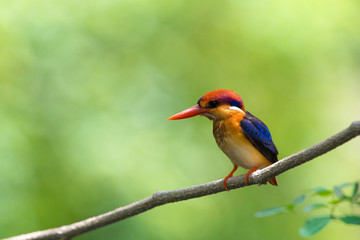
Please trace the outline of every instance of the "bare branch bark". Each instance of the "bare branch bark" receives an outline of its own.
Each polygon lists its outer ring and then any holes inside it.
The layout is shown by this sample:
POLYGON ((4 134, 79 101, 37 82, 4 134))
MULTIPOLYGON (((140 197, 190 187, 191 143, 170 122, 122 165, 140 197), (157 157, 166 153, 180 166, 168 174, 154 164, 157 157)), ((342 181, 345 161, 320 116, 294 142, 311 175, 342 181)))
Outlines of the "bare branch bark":
MULTIPOLYGON (((222 180, 218 180, 212 182, 181 189, 166 191, 161 191, 155 192, 152 196, 106 213, 82 221, 56 228, 15 236, 6 240, 54 239, 65 240, 73 237, 127 218, 149 210, 157 206, 213 194, 225 191, 222 180)), ((287 157, 268 167, 257 171, 250 175, 248 185, 267 183, 267 180, 297 166, 313 159, 339 146, 357 136, 360 135, 360 121, 355 121, 349 127, 325 140, 313 146, 287 157)), ((228 180, 228 189, 234 189, 245 186, 245 177, 242 175, 233 177, 228 180)))

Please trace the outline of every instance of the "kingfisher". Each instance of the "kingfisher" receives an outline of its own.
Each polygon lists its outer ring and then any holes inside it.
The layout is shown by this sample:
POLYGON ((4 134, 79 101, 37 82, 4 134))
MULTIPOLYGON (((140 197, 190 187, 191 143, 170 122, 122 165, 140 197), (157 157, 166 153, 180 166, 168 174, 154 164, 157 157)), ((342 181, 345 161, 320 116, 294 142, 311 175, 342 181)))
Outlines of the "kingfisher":
MULTIPOLYGON (((268 127, 259 119, 246 110, 242 98, 232 90, 217 89, 205 94, 198 101, 196 105, 174 115, 168 118, 168 120, 175 120, 193 117, 199 115, 204 116, 213 121, 213 134, 217 144, 219 147, 231 161, 233 165, 232 171, 224 178, 223 183, 225 190, 228 190, 227 184, 227 180, 232 177, 239 166, 250 170, 246 173, 245 180, 247 186, 249 174, 255 171, 266 167, 278 161, 278 151, 273 141, 268 127)), ((268 180, 269 183, 275 186, 279 185, 275 177, 268 180)))

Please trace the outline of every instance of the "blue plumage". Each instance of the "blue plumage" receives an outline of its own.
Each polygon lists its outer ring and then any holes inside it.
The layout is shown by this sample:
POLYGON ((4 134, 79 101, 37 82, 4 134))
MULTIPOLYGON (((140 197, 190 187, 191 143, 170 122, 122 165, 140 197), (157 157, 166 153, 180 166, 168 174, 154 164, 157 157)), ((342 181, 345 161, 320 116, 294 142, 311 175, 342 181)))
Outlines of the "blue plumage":
POLYGON ((253 144, 255 148, 267 158, 270 162, 274 163, 278 161, 277 154, 278 156, 278 151, 275 145, 272 140, 271 135, 266 125, 260 120, 247 111, 245 116, 240 123, 240 125, 245 135, 249 141, 253 144))

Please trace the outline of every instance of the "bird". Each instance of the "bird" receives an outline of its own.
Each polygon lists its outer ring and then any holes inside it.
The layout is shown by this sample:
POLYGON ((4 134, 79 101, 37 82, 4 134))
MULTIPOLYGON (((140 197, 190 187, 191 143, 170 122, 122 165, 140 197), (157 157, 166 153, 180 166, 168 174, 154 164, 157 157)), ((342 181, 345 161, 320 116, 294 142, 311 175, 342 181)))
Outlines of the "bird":
MULTIPOLYGON (((176 120, 188 118, 200 115, 204 116, 213 121, 213 134, 218 146, 232 162, 233 166, 232 170, 223 180, 224 189, 228 191, 227 180, 232 177, 235 171, 240 167, 250 170, 245 174, 245 184, 248 185, 248 179, 250 174, 258 169, 264 168, 278 161, 278 151, 273 141, 268 127, 259 119, 246 110, 242 98, 232 90, 219 89, 208 92, 198 100, 197 104, 168 118, 168 120, 176 120)), ((267 181, 274 186, 278 186, 277 179, 274 177, 267 181)))

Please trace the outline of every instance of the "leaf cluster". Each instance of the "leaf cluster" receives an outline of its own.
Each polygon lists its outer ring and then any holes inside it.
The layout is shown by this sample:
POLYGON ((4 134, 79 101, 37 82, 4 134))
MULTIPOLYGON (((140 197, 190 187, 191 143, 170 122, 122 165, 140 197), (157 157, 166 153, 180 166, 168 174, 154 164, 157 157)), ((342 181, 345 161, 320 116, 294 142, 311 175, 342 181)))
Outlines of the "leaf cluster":
POLYGON ((314 188, 296 198, 291 204, 276 206, 260 211, 255 214, 256 217, 262 217, 276 215, 282 213, 291 212, 301 207, 298 207, 307 200, 317 199, 314 202, 306 204, 302 209, 303 212, 308 213, 321 209, 325 209, 327 213, 319 215, 312 216, 307 219, 299 231, 300 235, 304 237, 309 237, 315 235, 332 221, 338 220, 345 224, 360 225, 360 214, 355 212, 360 209, 360 201, 359 182, 355 182, 351 183, 342 183, 330 189, 320 186, 314 188), (319 196, 322 201, 318 201, 319 196), (345 210, 342 208, 345 204, 345 210))

